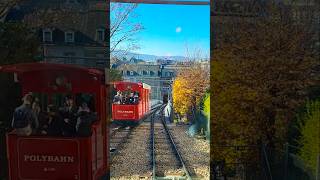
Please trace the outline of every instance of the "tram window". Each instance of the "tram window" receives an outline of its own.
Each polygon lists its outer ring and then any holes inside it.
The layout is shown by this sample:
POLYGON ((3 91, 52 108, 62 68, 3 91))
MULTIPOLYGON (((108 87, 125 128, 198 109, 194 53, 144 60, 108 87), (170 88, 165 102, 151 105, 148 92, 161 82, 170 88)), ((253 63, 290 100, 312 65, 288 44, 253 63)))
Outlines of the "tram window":
POLYGON ((65 102, 65 97, 68 95, 62 94, 53 94, 51 97, 51 104, 52 104, 56 107, 61 107, 63 106, 65 102))
POLYGON ((120 92, 120 98, 118 95, 116 90, 114 89, 112 92, 113 97, 112 97, 114 105, 115 104, 138 104, 140 100, 140 96, 139 92, 130 90, 121 91, 117 91, 120 92))

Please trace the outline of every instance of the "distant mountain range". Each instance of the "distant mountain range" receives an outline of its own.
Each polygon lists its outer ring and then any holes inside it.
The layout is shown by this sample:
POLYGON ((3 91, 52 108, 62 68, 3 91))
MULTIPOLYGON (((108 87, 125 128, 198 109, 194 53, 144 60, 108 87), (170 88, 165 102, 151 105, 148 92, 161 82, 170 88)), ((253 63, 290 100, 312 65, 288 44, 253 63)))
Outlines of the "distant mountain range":
POLYGON ((164 59, 162 60, 168 59, 166 60, 181 61, 186 61, 187 58, 183 56, 160 56, 145 54, 141 54, 130 52, 120 51, 116 51, 111 53, 111 56, 116 57, 121 60, 123 60, 123 58, 127 58, 125 59, 129 60, 133 57, 137 59, 143 60, 144 61, 153 62, 159 59, 164 59))

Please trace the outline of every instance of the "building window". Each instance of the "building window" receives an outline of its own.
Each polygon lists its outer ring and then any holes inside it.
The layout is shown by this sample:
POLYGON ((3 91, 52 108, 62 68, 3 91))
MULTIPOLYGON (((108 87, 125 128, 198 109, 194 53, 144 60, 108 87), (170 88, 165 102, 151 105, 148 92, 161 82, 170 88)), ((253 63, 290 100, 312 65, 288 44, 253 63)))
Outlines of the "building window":
POLYGON ((74 41, 74 32, 70 31, 66 32, 65 33, 65 42, 68 43, 73 43, 74 41))
POLYGON ((155 73, 152 71, 150 71, 150 76, 154 76, 155 73))
POLYGON ((103 42, 105 39, 105 30, 103 29, 98 29, 96 32, 96 40, 100 42, 103 42))
POLYGON ((143 75, 147 75, 147 71, 143 71, 143 75))
POLYGON ((43 32, 43 42, 52 42, 52 30, 48 29, 44 29, 43 32))
POLYGON ((132 71, 130 71, 130 75, 133 76, 134 74, 134 72, 132 71))

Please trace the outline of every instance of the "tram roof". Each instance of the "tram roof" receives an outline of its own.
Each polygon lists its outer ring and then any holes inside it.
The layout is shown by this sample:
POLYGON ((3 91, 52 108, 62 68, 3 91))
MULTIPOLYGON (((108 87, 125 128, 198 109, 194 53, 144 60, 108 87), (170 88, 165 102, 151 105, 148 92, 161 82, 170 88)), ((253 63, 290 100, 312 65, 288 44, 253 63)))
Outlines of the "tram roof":
POLYGON ((36 71, 50 71, 54 70, 71 71, 71 72, 74 71, 100 76, 104 75, 103 74, 103 72, 96 69, 88 68, 81 67, 73 65, 63 64, 47 63, 38 62, 34 63, 24 63, 18 64, 6 65, 0 66, 0 71, 6 72, 23 73, 31 72, 36 71))
POLYGON ((120 85, 128 85, 133 86, 133 85, 142 87, 146 89, 151 89, 151 86, 147 85, 149 84, 139 82, 135 82, 123 81, 116 81, 111 83, 113 83, 113 84, 117 86, 120 85))

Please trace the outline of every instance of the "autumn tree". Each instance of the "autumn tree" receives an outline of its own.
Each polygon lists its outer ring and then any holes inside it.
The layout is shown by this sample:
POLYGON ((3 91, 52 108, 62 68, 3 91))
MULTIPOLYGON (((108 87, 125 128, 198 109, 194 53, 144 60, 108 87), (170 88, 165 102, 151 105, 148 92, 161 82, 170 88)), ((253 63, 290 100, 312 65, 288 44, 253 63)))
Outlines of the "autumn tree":
POLYGON ((173 93, 172 91, 173 97, 173 105, 175 113, 176 113, 179 115, 179 119, 180 118, 186 114, 187 114, 192 104, 191 105, 191 100, 188 98, 191 97, 192 92, 188 87, 188 82, 185 78, 181 77, 178 76, 174 81, 173 86, 173 93))
MULTIPOLYGON (((191 66, 180 71, 174 81, 173 86, 173 105, 175 112, 182 116, 186 115, 187 113, 191 113, 194 120, 196 111, 200 109, 199 104, 207 91, 209 87, 209 69, 201 66, 201 64, 194 62, 191 66)), ((188 119, 191 120, 193 119, 188 119)))
POLYGON ((312 101, 307 103, 306 107, 306 111, 303 114, 299 119, 299 128, 301 135, 301 137, 302 138, 298 139, 299 144, 301 147, 299 154, 299 155, 303 160, 307 166, 308 167, 313 171, 315 176, 316 169, 318 164, 317 160, 320 155, 320 101, 318 100, 316 101, 312 101))
POLYGON ((124 54, 131 50, 138 49, 136 34, 143 30, 143 25, 142 27, 141 23, 134 21, 137 16, 134 11, 138 6, 138 4, 132 3, 111 3, 110 10, 110 50, 111 53, 118 50, 123 50, 124 54))
MULTIPOLYGON (((319 62, 309 49, 310 41, 314 34, 307 25, 300 26, 290 19, 290 15, 274 4, 271 4, 267 7, 268 11, 267 16, 259 17, 250 20, 246 19, 238 18, 223 32, 223 38, 216 40, 220 43, 214 51, 211 63, 212 74, 211 75, 211 91, 212 99, 211 106, 212 120, 211 129, 214 146, 229 145, 256 145, 260 141, 267 145, 267 147, 273 150, 282 148, 287 136, 288 124, 294 117, 298 108, 306 101, 308 88, 317 83, 317 74, 314 68, 319 65, 319 62)), ((235 156, 232 157, 232 152, 228 153, 222 149, 215 148, 213 155, 210 157, 220 159, 229 156, 229 162, 236 162, 235 156)), ((243 151, 241 158, 246 159, 251 162, 255 159, 254 154, 248 151, 243 151)))

